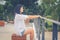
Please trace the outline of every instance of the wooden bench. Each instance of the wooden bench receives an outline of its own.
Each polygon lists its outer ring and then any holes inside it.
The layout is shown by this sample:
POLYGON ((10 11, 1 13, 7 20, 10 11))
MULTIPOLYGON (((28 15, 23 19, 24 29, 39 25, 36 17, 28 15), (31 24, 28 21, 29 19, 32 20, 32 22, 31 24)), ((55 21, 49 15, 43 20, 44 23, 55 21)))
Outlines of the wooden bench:
POLYGON ((0 20, 0 26, 4 26, 5 24, 6 23, 2 20, 0 20))
POLYGON ((12 40, 26 40, 26 35, 21 36, 14 34, 12 34, 12 40))

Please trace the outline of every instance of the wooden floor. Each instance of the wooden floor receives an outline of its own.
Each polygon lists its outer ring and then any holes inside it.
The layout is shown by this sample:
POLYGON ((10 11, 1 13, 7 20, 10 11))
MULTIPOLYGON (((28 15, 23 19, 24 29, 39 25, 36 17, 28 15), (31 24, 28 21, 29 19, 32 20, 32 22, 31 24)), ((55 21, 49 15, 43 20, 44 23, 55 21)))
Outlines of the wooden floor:
MULTIPOLYGON (((6 27, 0 27, 0 40, 11 40, 11 37, 12 33, 16 32, 14 30, 14 25, 9 23, 4 26, 6 27)), ((52 40, 52 32, 45 32, 45 40, 52 40)), ((60 32, 58 32, 58 40, 60 40, 60 32)), ((31 40, 29 38, 29 36, 28 34, 27 40, 31 40)), ((40 33, 40 35, 41 35, 41 34, 40 33)))

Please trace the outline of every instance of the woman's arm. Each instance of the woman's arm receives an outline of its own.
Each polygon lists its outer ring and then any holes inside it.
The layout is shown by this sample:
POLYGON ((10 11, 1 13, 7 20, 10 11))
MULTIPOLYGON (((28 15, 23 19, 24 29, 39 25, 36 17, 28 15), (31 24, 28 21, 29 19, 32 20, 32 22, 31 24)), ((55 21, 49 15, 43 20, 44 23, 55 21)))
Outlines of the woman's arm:
POLYGON ((30 15, 29 14, 28 19, 32 19, 40 17, 41 16, 35 15, 30 15))
POLYGON ((28 18, 26 18, 25 23, 28 24, 29 24, 30 19, 32 19, 40 17, 41 16, 35 15, 28 15, 28 18))

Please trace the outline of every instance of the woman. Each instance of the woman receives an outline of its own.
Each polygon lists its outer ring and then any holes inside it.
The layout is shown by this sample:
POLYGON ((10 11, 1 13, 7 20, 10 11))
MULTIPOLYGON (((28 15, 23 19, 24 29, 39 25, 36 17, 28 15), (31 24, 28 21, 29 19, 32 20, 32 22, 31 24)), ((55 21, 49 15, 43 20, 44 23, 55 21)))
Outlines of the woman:
POLYGON ((34 36, 34 30, 32 28, 26 29, 25 26, 25 20, 28 19, 28 20, 31 19, 39 17, 40 16, 33 16, 31 15, 27 16, 29 15, 24 15, 22 14, 24 9, 23 10, 23 5, 19 4, 20 5, 17 5, 14 11, 15 15, 14 24, 15 30, 17 34, 18 35, 22 36, 25 35, 30 34, 30 40, 33 40, 34 36))

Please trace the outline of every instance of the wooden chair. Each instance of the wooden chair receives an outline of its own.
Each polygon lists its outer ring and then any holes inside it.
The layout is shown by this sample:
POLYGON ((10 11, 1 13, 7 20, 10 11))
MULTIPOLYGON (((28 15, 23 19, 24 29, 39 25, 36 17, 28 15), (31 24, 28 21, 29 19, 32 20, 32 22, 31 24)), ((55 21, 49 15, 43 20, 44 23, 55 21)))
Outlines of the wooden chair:
POLYGON ((12 34, 12 40, 26 40, 26 35, 21 36, 14 34, 12 34))

